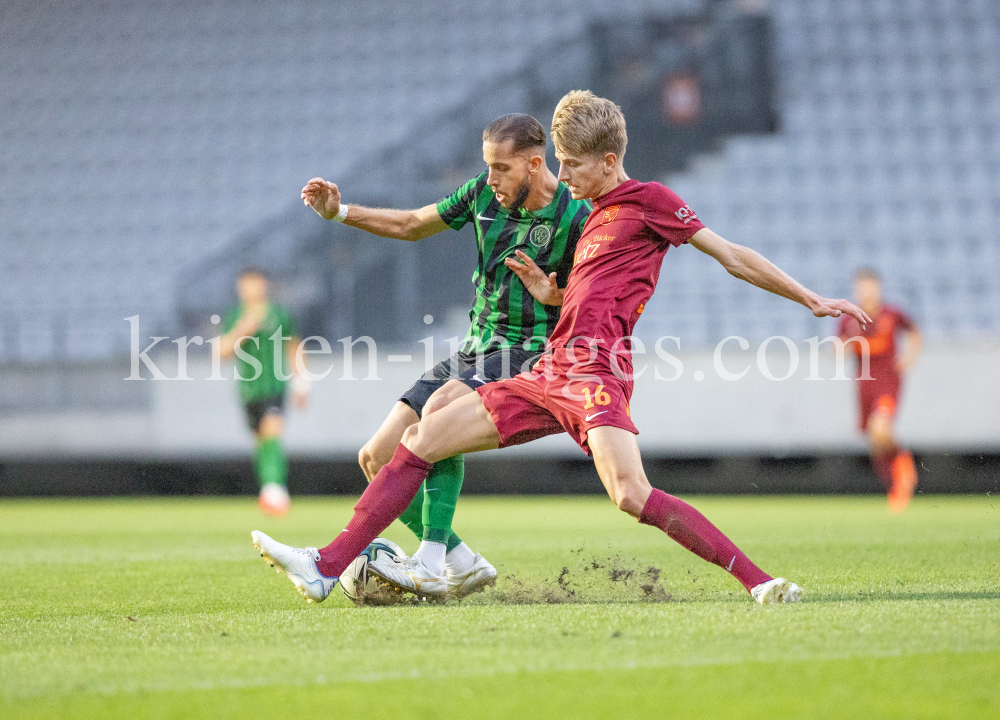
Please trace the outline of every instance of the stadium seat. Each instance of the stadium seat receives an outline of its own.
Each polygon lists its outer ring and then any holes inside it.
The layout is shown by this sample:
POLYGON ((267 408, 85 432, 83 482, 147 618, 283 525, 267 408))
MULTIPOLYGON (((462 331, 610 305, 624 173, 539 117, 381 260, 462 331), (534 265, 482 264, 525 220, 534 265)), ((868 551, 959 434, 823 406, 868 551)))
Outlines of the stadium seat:
MULTIPOLYGON (((482 41, 479 29, 511 8, 495 0, 480 3, 400 4, 389 19, 376 6, 353 2, 338 7, 339 23, 314 23, 305 0, 273 4, 252 17, 235 18, 226 2, 207 0, 174 13, 173 2, 119 7, 92 3, 68 16, 28 5, 0 29, 0 85, 4 90, 0 152, 0 269, 9 280, 0 291, 6 312, 34 328, 32 358, 54 353, 114 354, 117 340, 95 329, 64 334, 66 348, 51 340, 52 308, 69 304, 122 317, 141 306, 175 328, 179 274, 227 245, 235 264, 243 241, 277 218, 291 218, 301 182, 314 174, 328 174, 355 188, 383 189, 391 175, 379 154, 406 137, 419 149, 427 128, 506 79, 564 38, 584 39, 593 20, 705 9, 705 0, 552 2, 533 7, 534 21, 482 41), (54 176, 71 177, 80 188, 62 208, 34 202, 35 189, 54 176), (238 209, 224 191, 237 177, 247 201, 238 209), (454 19, 454 28, 440 24, 441 15, 454 19)), ((733 239, 766 249, 799 275, 840 287, 857 264, 876 262, 919 302, 938 308, 922 319, 930 337, 1000 331, 1000 322, 982 310, 982 297, 995 303, 1000 290, 996 228, 1000 226, 1000 55, 1000 3, 990 0, 786 0, 769 4, 774 17, 781 131, 772 137, 734 137, 723 144, 709 171, 694 167, 668 181, 711 225, 733 239), (956 222, 978 242, 962 240, 943 263, 928 240, 956 222), (943 206, 930 213, 922 198, 933 198, 943 206)), ((671 303, 653 302, 638 329, 682 328, 699 342, 713 343, 707 306, 723 314, 718 326, 752 338, 774 333, 776 325, 806 331, 809 322, 792 304, 777 304, 774 316, 752 311, 758 293, 733 290, 729 277, 678 255, 668 257, 696 279, 661 288, 671 303), (672 317, 679 306, 691 320, 672 317)), ((415 199, 436 195, 439 182, 412 170, 405 183, 415 199)), ((291 233, 277 254, 299 252, 291 233)), ((2 341, 5 353, 25 344, 2 341)))

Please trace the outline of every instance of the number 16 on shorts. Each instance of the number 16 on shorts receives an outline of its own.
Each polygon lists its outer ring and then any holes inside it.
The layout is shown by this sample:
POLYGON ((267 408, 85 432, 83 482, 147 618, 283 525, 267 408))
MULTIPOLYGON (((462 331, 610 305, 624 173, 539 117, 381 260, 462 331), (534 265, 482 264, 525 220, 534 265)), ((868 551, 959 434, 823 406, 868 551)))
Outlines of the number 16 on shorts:
POLYGON ((604 390, 605 386, 601 384, 596 386, 593 392, 588 388, 583 388, 582 391, 585 401, 584 410, 588 410, 592 408, 596 405, 601 406, 606 406, 610 404, 611 398, 609 394, 604 390))

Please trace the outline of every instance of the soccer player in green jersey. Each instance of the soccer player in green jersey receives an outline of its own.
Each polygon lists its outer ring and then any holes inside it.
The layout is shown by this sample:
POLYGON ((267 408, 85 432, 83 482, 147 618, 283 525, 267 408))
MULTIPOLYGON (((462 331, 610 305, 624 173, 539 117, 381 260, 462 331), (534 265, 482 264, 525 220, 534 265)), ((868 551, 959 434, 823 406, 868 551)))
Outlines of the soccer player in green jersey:
POLYGON ((258 505, 263 512, 277 516, 286 515, 291 504, 287 488, 287 461, 281 442, 284 426, 284 407, 286 382, 292 380, 294 405, 304 407, 308 394, 308 381, 297 372, 287 370, 295 367, 294 359, 298 333, 293 320, 284 308, 270 301, 266 275, 261 269, 251 268, 242 272, 236 285, 240 304, 228 313, 224 322, 220 348, 223 359, 234 356, 240 395, 245 407, 248 421, 255 438, 254 467, 260 486, 258 505))
MULTIPOLYGON (((470 329, 458 353, 423 375, 398 401, 380 428, 359 453, 359 463, 370 482, 391 458, 407 427, 481 385, 529 370, 559 318, 559 307, 538 303, 504 261, 520 253, 532 259, 560 286, 564 287, 573 263, 573 250, 592 207, 587 200, 574 200, 565 184, 558 181, 545 164, 545 133, 539 122, 527 114, 509 114, 496 119, 483 133, 483 157, 488 169, 439 202, 416 210, 373 209, 343 202, 337 185, 316 177, 303 188, 302 199, 321 216, 385 237, 417 241, 450 228, 457 230, 470 222, 474 225, 479 258, 472 279, 476 289, 470 329)), ((400 558, 400 571, 409 578, 407 566, 421 565, 437 580, 428 583, 421 572, 423 594, 461 597, 493 583, 497 570, 456 536, 451 526, 464 475, 462 455, 439 462, 400 519, 422 541, 413 558, 400 558)))

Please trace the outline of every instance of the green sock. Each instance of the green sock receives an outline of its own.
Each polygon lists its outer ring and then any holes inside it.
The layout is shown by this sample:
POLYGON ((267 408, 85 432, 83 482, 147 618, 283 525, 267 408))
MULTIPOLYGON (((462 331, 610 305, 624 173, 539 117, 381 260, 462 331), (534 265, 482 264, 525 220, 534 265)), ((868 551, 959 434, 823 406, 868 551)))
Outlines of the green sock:
POLYGON ((423 512, 425 483, 422 483, 420 488, 409 505, 400 515, 398 519, 409 529, 415 534, 418 540, 423 539, 424 525, 422 520, 423 512))
POLYGON ((255 447, 254 465, 256 473, 261 486, 268 483, 276 483, 282 486, 287 486, 287 480, 288 464, 279 437, 274 437, 260 440, 255 447))
POLYGON ((424 500, 422 510, 423 533, 420 539, 445 543, 449 552, 463 541, 453 532, 451 527, 457 502, 464 479, 464 456, 458 455, 436 463, 430 472, 424 484, 424 500))

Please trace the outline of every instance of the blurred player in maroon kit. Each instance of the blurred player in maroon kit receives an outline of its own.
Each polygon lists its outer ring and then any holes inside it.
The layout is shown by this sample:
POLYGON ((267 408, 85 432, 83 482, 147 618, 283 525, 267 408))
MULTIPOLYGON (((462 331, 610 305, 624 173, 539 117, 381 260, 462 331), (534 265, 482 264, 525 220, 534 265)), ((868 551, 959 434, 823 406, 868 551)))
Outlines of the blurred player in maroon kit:
POLYGON ((911 500, 917 483, 917 474, 912 455, 897 445, 894 432, 894 423, 902 379, 914 365, 921 349, 921 335, 909 317, 899 308, 882 302, 880 277, 873 269, 862 269, 855 275, 855 300, 873 321, 864 328, 850 315, 841 316, 837 335, 845 342, 853 337, 864 337, 868 347, 870 379, 862 377, 864 368, 860 356, 863 348, 857 341, 850 345, 859 356, 858 378, 859 414, 859 429, 868 434, 872 466, 887 490, 890 510, 897 513, 902 512, 911 500), (903 353, 898 353, 897 333, 902 333, 905 341, 903 353))
MULTIPOLYGON (((559 102, 551 129, 561 173, 574 198, 594 198, 594 207, 576 247, 575 262, 564 290, 557 287, 555 272, 547 276, 524 252, 505 260, 537 301, 563 307, 545 352, 531 371, 480 387, 406 429, 391 461, 382 467, 363 494, 346 529, 326 548, 292 548, 254 530, 252 537, 263 558, 284 573, 310 603, 325 600, 348 564, 407 507, 434 463, 457 454, 511 446, 564 431, 593 459, 599 476, 616 506, 642 523, 656 527, 690 551, 730 573, 760 603, 797 602, 802 592, 796 584, 766 573, 693 506, 650 485, 642 465, 629 408, 633 380, 629 337, 656 285, 662 261, 668 250, 688 244, 714 258, 732 275, 804 305, 818 317, 852 314, 863 324, 870 319, 849 301, 825 299, 801 285, 753 250, 729 242, 702 225, 690 207, 664 185, 628 179, 622 164, 627 142, 625 121, 618 106, 587 91, 572 91, 559 102)), ((368 570, 396 587, 421 595, 421 584, 433 579, 417 565, 397 567, 392 560, 368 562, 368 570)))

